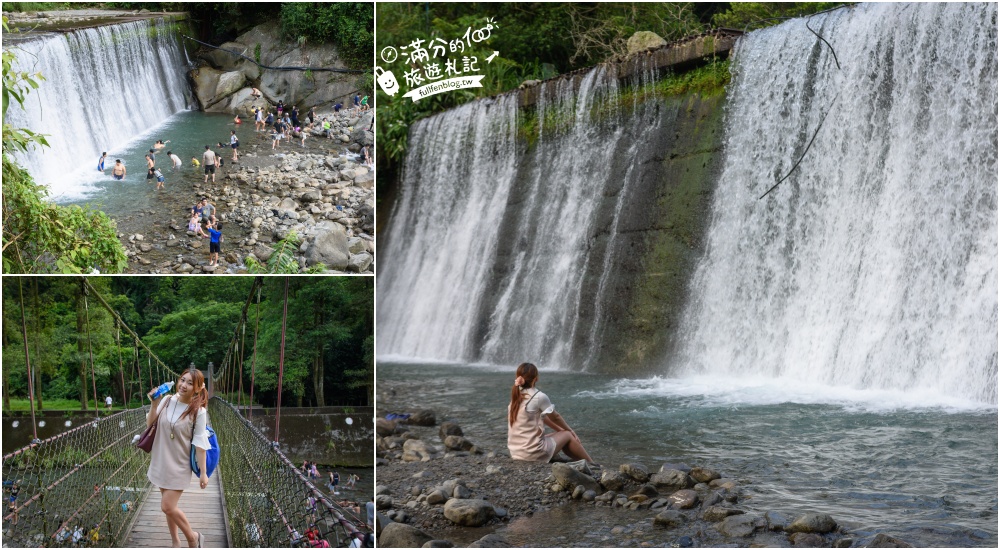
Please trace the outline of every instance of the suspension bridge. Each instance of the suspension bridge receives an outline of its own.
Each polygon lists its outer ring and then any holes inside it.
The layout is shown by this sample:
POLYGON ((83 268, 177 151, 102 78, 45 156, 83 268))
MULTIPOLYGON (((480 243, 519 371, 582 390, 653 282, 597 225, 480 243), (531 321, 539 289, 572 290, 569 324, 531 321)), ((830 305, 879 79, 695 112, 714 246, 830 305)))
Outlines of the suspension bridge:
MULTIPOLYGON (((251 289, 221 366, 208 365, 206 380, 210 397, 207 413, 221 447, 219 465, 203 491, 194 477, 179 501, 194 530, 202 533, 204 547, 346 547, 374 531, 360 510, 331 500, 279 449, 280 409, 289 282, 286 277, 279 369, 278 407, 273 441, 250 422, 263 278, 257 277, 251 289), (244 355, 248 327, 251 331, 250 399, 243 404, 244 355), (237 403, 228 402, 215 392, 238 396, 237 403), (250 310, 256 304, 256 318, 251 327, 250 310)), ((4 513, 2 522, 4 547, 170 547, 165 516, 160 509, 160 492, 145 478, 151 458, 133 445, 133 437, 145 430, 148 404, 102 416, 98 409, 93 420, 41 441, 36 437, 29 445, 3 456, 4 513)), ((115 325, 123 394, 144 393, 162 381, 179 379, 180 374, 162 362, 139 338, 86 278, 82 278, 89 337, 90 297, 110 313, 115 325), (128 368, 121 352, 121 334, 135 343, 128 368)), ((22 320, 30 395, 32 375, 25 325, 22 320)), ((95 403, 97 395, 91 348, 90 371, 95 403)), ((32 400, 32 426, 36 426, 32 400)))

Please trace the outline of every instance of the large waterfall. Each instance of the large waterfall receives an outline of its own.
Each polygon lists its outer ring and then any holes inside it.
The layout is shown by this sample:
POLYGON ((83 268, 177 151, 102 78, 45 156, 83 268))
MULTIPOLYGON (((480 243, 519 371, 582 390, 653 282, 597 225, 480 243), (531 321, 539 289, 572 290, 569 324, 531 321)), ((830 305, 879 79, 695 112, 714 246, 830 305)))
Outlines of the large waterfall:
MULTIPOLYGON (((707 234, 687 244, 702 256, 688 282, 684 310, 656 337, 671 343, 646 374, 776 377, 857 389, 928 390, 963 399, 995 404, 997 397, 997 56, 996 4, 858 5, 748 34, 738 43, 727 100, 724 169, 715 177, 707 234), (758 198, 788 172, 792 175, 764 199, 758 198)), ((561 134, 524 146, 532 111, 519 110, 513 96, 478 102, 421 121, 411 130, 409 155, 381 257, 378 290, 379 356, 509 364, 528 359, 548 367, 609 369, 589 362, 605 344, 627 337, 608 328, 619 317, 614 304, 629 291, 621 287, 621 274, 634 267, 634 220, 661 199, 635 204, 653 169, 667 172, 665 140, 686 138, 654 103, 637 104, 634 112, 600 119, 607 97, 625 112, 625 93, 598 68, 589 73, 578 90, 566 89, 534 108, 534 120, 563 126, 561 134)), ((671 227, 677 218, 650 221, 671 227)))
POLYGON ((725 167, 715 193, 707 250, 691 285, 692 301, 680 325, 682 352, 668 362, 679 372, 787 377, 802 381, 860 388, 924 390, 991 403, 997 402, 998 260, 997 223, 997 5, 985 4, 872 4, 815 17, 807 23, 831 44, 833 52, 797 20, 744 37, 738 46, 728 116, 725 167), (764 199, 758 199, 806 153, 791 177, 764 199), (815 142, 806 150, 821 123, 815 142))
POLYGON ((187 61, 173 23, 157 19, 130 22, 43 36, 18 43, 16 52, 21 70, 42 73, 46 80, 26 97, 25 112, 12 107, 8 113, 12 124, 45 134, 50 148, 36 149, 17 159, 39 182, 49 186, 55 198, 78 196, 78 190, 72 174, 82 169, 95 170, 102 151, 109 151, 108 169, 114 164, 114 151, 175 113, 188 107, 189 88, 185 76, 187 61))

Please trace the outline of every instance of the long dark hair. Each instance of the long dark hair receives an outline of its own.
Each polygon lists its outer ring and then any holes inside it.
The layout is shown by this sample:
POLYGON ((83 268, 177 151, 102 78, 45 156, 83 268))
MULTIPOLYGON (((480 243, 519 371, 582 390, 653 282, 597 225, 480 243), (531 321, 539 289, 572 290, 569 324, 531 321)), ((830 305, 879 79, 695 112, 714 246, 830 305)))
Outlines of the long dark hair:
POLYGON ((523 385, 514 384, 511 391, 511 399, 508 418, 509 425, 512 425, 516 419, 522 399, 521 390, 534 387, 536 381, 538 376, 538 370, 536 366, 530 363, 522 363, 517 367, 516 376, 523 379, 523 385))
MULTIPOLYGON (((195 368, 190 368, 184 372, 192 375, 193 396, 187 408, 181 416, 181 419, 188 416, 195 418, 201 408, 207 407, 208 399, 208 393, 205 384, 205 378, 203 373, 199 370, 195 368)), ((180 384, 180 377, 177 383, 180 384)), ((183 377, 184 373, 182 373, 181 378, 183 377)))

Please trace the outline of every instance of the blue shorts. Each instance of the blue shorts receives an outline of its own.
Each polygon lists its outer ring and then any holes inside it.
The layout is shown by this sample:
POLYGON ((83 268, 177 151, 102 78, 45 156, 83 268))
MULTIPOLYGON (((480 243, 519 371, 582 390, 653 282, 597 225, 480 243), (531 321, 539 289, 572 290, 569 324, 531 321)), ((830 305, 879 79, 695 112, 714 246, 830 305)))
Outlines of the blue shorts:
POLYGON ((157 176, 157 181, 161 183, 162 183, 166 180, 165 179, 163 176, 159 176, 158 178, 157 176))
POLYGON ((116 180, 122 180, 124 179, 124 175, 113 175, 113 178, 116 180))

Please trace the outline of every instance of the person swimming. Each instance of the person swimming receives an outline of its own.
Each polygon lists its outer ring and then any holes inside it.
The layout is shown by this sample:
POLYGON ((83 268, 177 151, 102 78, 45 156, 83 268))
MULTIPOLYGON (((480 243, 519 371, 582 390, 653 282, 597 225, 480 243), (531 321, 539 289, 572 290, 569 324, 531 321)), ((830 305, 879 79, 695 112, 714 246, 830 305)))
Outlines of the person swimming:
POLYGON ((112 175, 115 180, 123 180, 125 176, 127 171, 125 166, 120 159, 116 159, 115 164, 112 170, 112 175))
POLYGON ((154 149, 161 149, 165 147, 165 144, 170 142, 170 140, 162 141, 164 140, 159 140, 153 145, 154 149))

